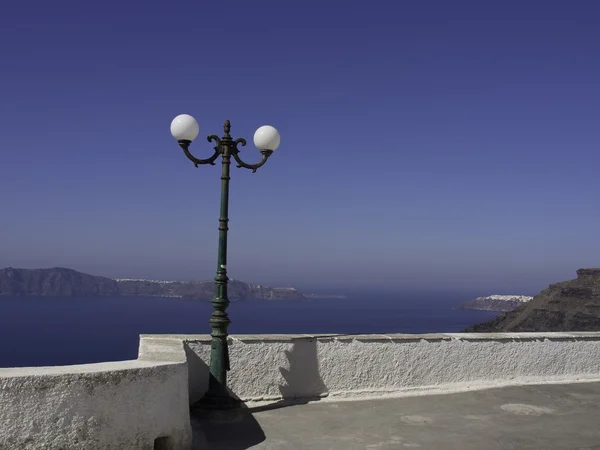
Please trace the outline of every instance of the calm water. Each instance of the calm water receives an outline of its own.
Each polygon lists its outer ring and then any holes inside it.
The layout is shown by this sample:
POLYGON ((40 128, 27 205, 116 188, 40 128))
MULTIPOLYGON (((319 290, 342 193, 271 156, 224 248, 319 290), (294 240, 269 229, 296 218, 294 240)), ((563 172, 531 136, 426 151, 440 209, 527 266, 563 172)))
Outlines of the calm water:
MULTIPOLYGON (((212 308, 209 302, 166 298, 70 298, 0 297, 0 367, 60 365, 131 359, 136 359, 140 334, 182 333, 201 334, 210 332, 208 321, 212 308)), ((474 311, 461 311, 452 309, 461 299, 391 296, 371 298, 323 299, 292 301, 253 301, 232 303, 228 311, 232 320, 231 334, 290 333, 399 333, 457 332, 471 324, 493 318, 497 313, 474 311)))

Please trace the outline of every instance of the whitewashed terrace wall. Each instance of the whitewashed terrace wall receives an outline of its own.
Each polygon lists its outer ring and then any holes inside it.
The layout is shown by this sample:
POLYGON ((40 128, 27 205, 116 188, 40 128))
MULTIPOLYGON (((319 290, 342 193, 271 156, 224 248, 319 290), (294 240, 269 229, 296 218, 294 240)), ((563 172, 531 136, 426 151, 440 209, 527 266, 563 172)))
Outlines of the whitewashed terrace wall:
POLYGON ((192 444, 192 435, 189 413, 188 372, 182 342, 153 340, 155 347, 147 346, 146 353, 139 360, 70 366, 16 368, 0 369, 0 450, 68 449, 73 450, 154 450, 156 438, 161 438, 158 448, 166 450, 189 450, 192 444))
MULTIPOLYGON (((282 399, 307 399, 326 396, 342 398, 346 397, 404 395, 458 391, 510 385, 600 380, 600 333, 509 333, 503 334, 357 335, 274 335, 230 336, 231 371, 227 374, 229 386, 234 394, 245 401, 270 401, 282 399)), ((140 348, 150 345, 153 339, 172 339, 185 344, 188 361, 190 402, 196 401, 207 389, 210 336, 173 335, 173 336, 142 336, 140 348)))
MULTIPOLYGON (((349 398, 446 392, 510 385, 556 382, 592 381, 600 379, 600 333, 508 334, 364 335, 274 335, 234 336, 230 337, 231 370, 229 374, 229 385, 235 395, 247 401, 268 401, 322 397, 349 398)), ((203 396, 207 386, 210 336, 160 335, 141 337, 138 360, 73 366, 0 369, 0 450, 83 449, 107 450, 111 449, 150 450, 155 449, 155 438, 165 437, 161 450, 189 450, 192 440, 188 405, 203 396)))

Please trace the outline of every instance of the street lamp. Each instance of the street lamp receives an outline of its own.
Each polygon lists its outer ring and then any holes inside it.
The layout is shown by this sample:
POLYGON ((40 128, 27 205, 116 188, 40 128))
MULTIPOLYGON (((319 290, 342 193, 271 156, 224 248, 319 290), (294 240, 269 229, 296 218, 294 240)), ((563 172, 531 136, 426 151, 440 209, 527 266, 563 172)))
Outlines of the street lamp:
POLYGON ((233 140, 230 134, 230 123, 227 119, 224 124, 224 134, 222 138, 211 134, 207 138, 209 142, 215 142, 214 153, 209 159, 198 159, 189 152, 190 143, 199 135, 199 125, 191 115, 183 114, 173 118, 170 129, 173 136, 178 142, 188 159, 192 161, 196 167, 202 164, 214 165, 218 157, 222 156, 221 195, 217 273, 215 279, 215 295, 212 301, 214 310, 210 318, 211 334, 212 339, 211 346, 209 386, 206 395, 193 407, 204 408, 225 409, 235 407, 239 403, 227 392, 227 372, 230 368, 229 355, 227 339, 227 329, 231 322, 226 311, 230 302, 228 298, 227 289, 228 280, 227 273, 227 244, 230 167, 231 157, 237 162, 237 166, 249 169, 254 172, 264 164, 280 144, 280 134, 273 126, 263 126, 257 129, 254 135, 254 143, 262 155, 262 160, 255 164, 248 164, 240 159, 238 145, 245 146, 247 141, 242 138, 233 140))

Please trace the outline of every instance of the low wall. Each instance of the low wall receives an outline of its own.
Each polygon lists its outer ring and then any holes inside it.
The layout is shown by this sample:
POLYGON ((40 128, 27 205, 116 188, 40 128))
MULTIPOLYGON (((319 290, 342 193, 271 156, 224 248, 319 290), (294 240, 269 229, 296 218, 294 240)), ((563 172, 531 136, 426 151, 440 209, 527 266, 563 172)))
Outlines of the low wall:
MULTIPOLYGON (((229 337, 231 369, 228 375, 228 384, 234 394, 245 401, 267 401, 330 396, 343 397, 398 395, 449 392, 509 385, 600 380, 600 333, 510 333, 502 334, 360 335, 262 335, 229 337)), ((190 401, 195 402, 207 389, 210 336, 173 335, 169 336, 142 336, 140 348, 156 339, 169 339, 184 343, 188 360, 190 401)))
POLYGON ((137 360, 72 366, 19 368, 0 369, 0 450, 66 449, 73 450, 106 450, 110 449, 147 450, 190 450, 192 438, 189 414, 188 371, 182 342, 155 340, 157 360, 152 360, 153 352, 147 351, 145 357, 137 360), (166 348, 171 349, 167 358, 160 352, 166 348))
MULTIPOLYGON (((229 373, 229 386, 234 394, 246 401, 269 401, 331 397, 385 396, 459 391, 509 385, 600 380, 600 333, 510 334, 362 335, 263 335, 230 337, 230 355, 232 369, 229 373)), ((0 450, 78 449, 189 450, 192 444, 189 404, 202 397, 207 388, 210 336, 160 335, 140 337, 139 360, 73 366, 0 369, 0 450)))

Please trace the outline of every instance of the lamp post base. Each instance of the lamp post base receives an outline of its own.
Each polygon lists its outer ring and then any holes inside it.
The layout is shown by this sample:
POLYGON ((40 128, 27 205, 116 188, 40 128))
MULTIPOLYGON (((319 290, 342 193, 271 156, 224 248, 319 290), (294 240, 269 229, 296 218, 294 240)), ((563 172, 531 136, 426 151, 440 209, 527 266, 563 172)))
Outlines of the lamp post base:
POLYGON ((217 410, 229 410, 238 408, 242 406, 243 402, 240 400, 230 396, 218 396, 207 393, 205 396, 196 402, 190 407, 192 412, 196 411, 217 410))

